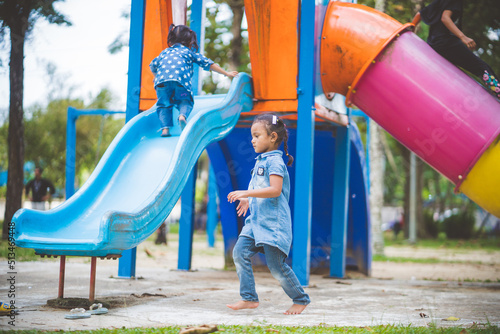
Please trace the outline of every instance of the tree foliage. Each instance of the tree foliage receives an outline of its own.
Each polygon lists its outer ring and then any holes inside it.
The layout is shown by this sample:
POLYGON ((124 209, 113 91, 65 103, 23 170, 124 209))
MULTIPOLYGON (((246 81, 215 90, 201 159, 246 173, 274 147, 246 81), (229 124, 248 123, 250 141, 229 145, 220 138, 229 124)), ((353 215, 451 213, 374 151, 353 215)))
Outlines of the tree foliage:
MULTIPOLYGON (((464 1, 463 26, 463 32, 469 37, 475 40, 478 46, 477 54, 494 69, 497 73, 500 72, 500 5, 498 0, 482 0, 480 1, 464 1)), ((386 0, 386 7, 385 12, 389 15, 402 23, 411 22, 417 11, 423 6, 431 3, 431 0, 386 0)), ((418 34, 422 39, 426 40, 428 32, 428 27, 423 23, 421 23, 422 29, 418 34)), ((376 0, 359 0, 358 3, 373 7, 376 0)))
MULTIPOLYGON (((59 191, 64 189, 65 183, 67 108, 71 106, 78 109, 108 109, 112 100, 112 96, 109 90, 103 89, 99 94, 91 99, 86 105, 82 99, 58 98, 51 100, 45 105, 35 105, 26 110, 30 117, 25 122, 26 133, 25 138, 26 147, 25 154, 25 159, 44 169, 44 177, 50 179, 59 191)), ((110 116, 82 116, 77 120, 76 169, 76 179, 79 184, 83 184, 88 176, 92 172, 108 146, 124 124, 124 119, 110 116)), ((0 143, 6 140, 6 135, 8 124, 4 124, 0 129, 0 143)), ((0 146, 0 157, 6 155, 6 146, 0 146)), ((30 179, 33 175, 26 175, 30 179)))
MULTIPOLYGON (((9 82, 10 86, 8 144, 8 172, 6 205, 4 221, 9 222, 16 211, 21 208, 22 204, 24 153, 25 146, 24 141, 24 111, 23 104, 24 82, 24 47, 26 38, 33 29, 35 22, 41 18, 47 19, 50 23, 71 25, 62 14, 56 11, 53 5, 57 0, 47 0, 43 1, 35 0, 0 0, 0 44, 4 46, 4 37, 9 31, 10 43, 9 82)), ((8 239, 8 224, 3 224, 2 239, 8 239)))
MULTIPOLYGON (((205 27, 205 55, 224 68, 241 72, 248 72, 250 60, 247 34, 246 30, 241 28, 243 17, 243 0, 215 0, 213 6, 207 6, 206 11, 206 15, 207 23, 205 27), (232 16, 225 19, 221 19, 221 12, 231 12, 232 16)), ((227 92, 227 88, 215 81, 213 73, 204 79, 203 91, 213 93, 223 93, 227 92)))

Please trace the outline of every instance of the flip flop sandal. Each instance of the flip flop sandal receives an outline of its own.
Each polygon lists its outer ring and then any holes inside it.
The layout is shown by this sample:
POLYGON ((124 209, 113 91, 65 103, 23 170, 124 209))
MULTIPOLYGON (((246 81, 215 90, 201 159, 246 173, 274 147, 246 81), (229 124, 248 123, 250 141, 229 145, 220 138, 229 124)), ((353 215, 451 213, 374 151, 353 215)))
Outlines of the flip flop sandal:
POLYGON ((90 314, 95 315, 100 315, 108 313, 108 309, 104 307, 103 308, 101 303, 97 303, 99 304, 94 304, 90 306, 89 310, 90 314))
POLYGON ((87 312, 86 311, 84 308, 75 308, 70 311, 70 314, 66 314, 65 317, 65 319, 81 319, 90 318, 91 316, 91 314, 87 312))

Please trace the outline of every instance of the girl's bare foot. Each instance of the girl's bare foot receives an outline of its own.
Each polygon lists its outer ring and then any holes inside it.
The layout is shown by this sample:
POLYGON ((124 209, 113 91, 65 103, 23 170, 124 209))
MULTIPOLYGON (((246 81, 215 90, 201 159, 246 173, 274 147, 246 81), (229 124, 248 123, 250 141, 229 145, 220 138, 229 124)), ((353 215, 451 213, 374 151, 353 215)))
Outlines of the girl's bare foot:
POLYGON ((184 115, 180 115, 178 119, 180 125, 182 129, 186 126, 187 121, 185 116, 184 115))
POLYGON ((161 136, 164 137, 168 137, 170 136, 169 129, 167 128, 166 128, 162 129, 162 131, 161 136))
POLYGON ((253 309, 258 307, 259 306, 259 302, 256 302, 248 301, 241 300, 233 304, 227 304, 226 306, 234 310, 249 309, 253 309))
POLYGON ((305 309, 307 305, 293 304, 288 310, 284 312, 284 314, 289 315, 294 315, 299 314, 305 309))

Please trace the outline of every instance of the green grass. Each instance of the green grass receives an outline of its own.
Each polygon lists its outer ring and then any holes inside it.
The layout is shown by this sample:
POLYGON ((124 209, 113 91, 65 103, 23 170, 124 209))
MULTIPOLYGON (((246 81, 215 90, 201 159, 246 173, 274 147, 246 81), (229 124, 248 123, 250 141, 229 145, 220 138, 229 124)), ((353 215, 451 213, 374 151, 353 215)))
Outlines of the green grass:
MULTIPOLYGON (((394 333, 417 334, 438 333, 446 334, 479 333, 489 334, 499 333, 500 329, 496 326, 486 325, 482 326, 478 325, 466 329, 457 327, 445 328, 436 328, 435 326, 425 327, 395 326, 397 325, 361 327, 348 327, 316 326, 310 327, 262 326, 243 326, 235 325, 233 326, 218 326, 219 330, 215 333, 238 333, 259 334, 282 333, 312 334, 341 333, 385 333, 389 334, 394 333)), ((125 329, 127 328, 109 330, 105 329, 90 331, 43 331, 39 330, 21 331, 8 331, 5 333, 55 333, 59 334, 64 333, 72 333, 85 334, 89 333, 102 334, 130 334, 147 333, 154 334, 158 333, 173 334, 178 334, 182 327, 176 326, 153 328, 135 328, 125 329)))
MULTIPOLYGON (((29 249, 25 248, 15 247, 15 260, 18 261, 36 261, 40 259, 40 256, 35 255, 35 251, 33 249, 29 249)), ((9 250, 9 244, 7 240, 1 240, 0 243, 0 259, 5 258, 3 259, 10 257, 8 256, 9 250)))
POLYGON ((458 249, 477 250, 496 251, 500 250, 500 238, 481 238, 466 240, 458 240, 442 238, 436 239, 418 239, 415 244, 411 244, 404 238, 402 233, 399 234, 397 239, 395 241, 392 233, 386 233, 384 236, 384 242, 385 246, 406 246, 410 245, 415 247, 424 248, 441 248, 458 249))
POLYGON ((440 259, 434 258, 416 258, 394 257, 388 257, 384 255, 373 255, 372 260, 375 261, 381 262, 410 263, 424 263, 428 264, 443 263, 443 262, 450 263, 469 263, 471 262, 459 261, 445 261, 440 259))

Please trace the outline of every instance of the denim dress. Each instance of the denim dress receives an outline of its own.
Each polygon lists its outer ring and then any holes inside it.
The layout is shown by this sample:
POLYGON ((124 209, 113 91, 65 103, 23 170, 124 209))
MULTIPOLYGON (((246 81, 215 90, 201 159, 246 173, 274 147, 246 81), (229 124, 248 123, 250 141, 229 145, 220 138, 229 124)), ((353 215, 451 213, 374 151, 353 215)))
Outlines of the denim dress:
POLYGON ((267 244, 279 248, 287 257, 290 250, 292 238, 291 216, 289 204, 290 182, 288 171, 282 157, 283 152, 279 150, 275 150, 258 155, 248 190, 265 188, 270 186, 270 175, 277 175, 283 177, 282 193, 277 197, 273 198, 261 198, 249 197, 249 205, 250 215, 246 218, 245 223, 240 235, 253 238, 257 247, 267 244))

